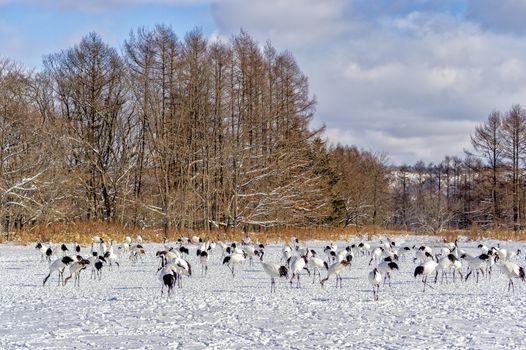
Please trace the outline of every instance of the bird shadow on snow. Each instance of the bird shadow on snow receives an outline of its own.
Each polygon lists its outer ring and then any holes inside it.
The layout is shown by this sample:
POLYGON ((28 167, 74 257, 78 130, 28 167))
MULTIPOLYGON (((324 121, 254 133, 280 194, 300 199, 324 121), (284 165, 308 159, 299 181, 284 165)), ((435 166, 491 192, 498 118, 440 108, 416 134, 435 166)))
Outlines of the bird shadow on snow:
POLYGON ((237 288, 242 290, 245 289, 260 289, 260 286, 248 285, 241 285, 243 286, 240 286, 237 288))
POLYGON ((243 272, 247 272, 251 273, 262 272, 261 270, 251 269, 252 270, 245 269, 247 270, 243 270, 243 272))
POLYGON ((329 302, 333 299, 331 298, 313 298, 312 301, 315 302, 329 302))
POLYGON ((361 280, 361 278, 357 277, 349 277, 351 276, 346 277, 342 276, 342 279, 345 280, 361 280))
POLYGON ((143 287, 137 286, 139 287, 115 287, 112 289, 119 290, 145 290, 158 289, 158 287, 153 287, 155 286, 149 287, 143 287))
POLYGON ((244 277, 245 280, 265 280, 268 278, 258 277, 244 277))
POLYGON ((467 297, 465 296, 483 296, 486 294, 482 293, 464 293, 460 292, 456 293, 449 292, 439 292, 440 296, 450 296, 454 297, 461 296, 467 297))

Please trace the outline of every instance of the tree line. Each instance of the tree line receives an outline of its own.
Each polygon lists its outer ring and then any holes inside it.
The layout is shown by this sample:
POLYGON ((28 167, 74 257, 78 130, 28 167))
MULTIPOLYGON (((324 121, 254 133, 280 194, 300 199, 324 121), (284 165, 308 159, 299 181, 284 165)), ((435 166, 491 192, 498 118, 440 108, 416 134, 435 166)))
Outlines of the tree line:
POLYGON ((346 148, 331 151, 322 138, 322 129, 315 129, 310 125, 316 102, 309 90, 308 81, 289 52, 279 52, 269 43, 261 46, 243 30, 230 40, 208 40, 197 28, 179 39, 170 27, 159 25, 152 29, 141 28, 132 32, 119 50, 108 45, 95 33, 88 34, 77 45, 43 57, 43 69, 31 73, 9 59, 0 60, 0 218, 4 232, 30 225, 97 220, 161 229, 198 229, 202 230, 263 228, 290 225, 319 225, 337 222, 332 203, 339 203, 333 189, 341 184, 333 158, 334 152, 346 162, 354 162, 363 157, 363 164, 375 163, 370 155, 346 148))
POLYGON ((470 138, 473 151, 465 151, 465 158, 447 156, 438 164, 426 164, 419 162, 411 166, 406 165, 394 168, 391 173, 393 186, 393 211, 389 220, 393 225, 431 232, 437 232, 448 228, 465 229, 475 227, 482 229, 500 229, 517 231, 524 228, 526 215, 526 181, 524 170, 526 159, 526 111, 519 105, 514 105, 506 112, 492 111, 485 122, 476 127, 470 138))
POLYGON ((472 226, 521 228, 525 195, 521 169, 526 155, 526 123, 523 109, 515 105, 505 116, 496 111, 471 135, 475 152, 464 159, 448 157, 438 165, 390 166, 386 155, 362 150, 355 146, 328 145, 320 129, 311 126, 316 104, 306 77, 290 52, 278 52, 269 41, 262 46, 243 30, 228 40, 210 40, 195 28, 180 39, 169 26, 160 25, 150 29, 140 28, 132 32, 119 49, 109 46, 95 33, 88 34, 77 45, 45 56, 40 70, 30 71, 8 59, 0 59, 0 222, 4 232, 37 224, 89 221, 120 223, 125 226, 163 229, 232 230, 250 230, 289 226, 362 226, 369 225, 431 231, 472 226))

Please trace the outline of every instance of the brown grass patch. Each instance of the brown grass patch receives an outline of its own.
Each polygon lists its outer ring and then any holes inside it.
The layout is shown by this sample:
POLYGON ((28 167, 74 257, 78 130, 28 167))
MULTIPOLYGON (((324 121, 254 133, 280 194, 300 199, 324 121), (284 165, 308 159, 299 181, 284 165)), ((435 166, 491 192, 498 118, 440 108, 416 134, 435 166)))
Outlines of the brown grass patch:
POLYGON ((460 236, 464 236, 473 241, 478 241, 484 239, 494 239, 504 241, 508 240, 513 241, 526 241, 526 231, 499 230, 480 230, 473 229, 469 230, 462 230, 446 231, 440 234, 443 238, 450 242, 452 242, 460 236))
MULTIPOLYGON (((76 223, 45 225, 39 225, 14 232, 10 234, 10 240, 17 242, 67 242, 90 243, 93 236, 100 236, 106 241, 110 239, 121 242, 125 236, 130 236, 133 240, 138 235, 142 236, 145 241, 156 242, 162 242, 164 238, 164 231, 159 229, 146 229, 125 227, 119 224, 103 222, 80 222, 76 223)), ((387 231, 372 227, 362 228, 291 228, 273 229, 249 232, 249 236, 255 241, 263 243, 288 241, 292 237, 297 237, 300 241, 311 240, 340 241, 367 234, 371 237, 375 234, 387 234, 391 236, 408 233, 400 231, 387 231)), ((204 239, 230 241, 239 241, 244 237, 244 233, 239 230, 219 231, 211 231, 187 230, 183 231, 169 230, 165 237, 172 242, 182 236, 191 237, 195 235, 204 239)))
MULTIPOLYGON (((42 241, 47 242, 67 242, 90 243, 93 236, 99 236, 106 240, 112 239, 119 242, 123 241, 125 236, 130 236, 134 240, 139 233, 145 241, 154 242, 162 242, 164 237, 164 231, 159 229, 146 229, 125 227, 119 224, 103 222, 80 222, 76 223, 45 225, 38 225, 11 233, 9 239, 15 242, 22 243, 42 241)), ((279 242, 288 241, 292 237, 296 237, 301 241, 311 240, 332 241, 346 241, 367 235, 370 240, 376 235, 388 236, 411 235, 416 233, 402 230, 386 230, 380 227, 369 227, 357 228, 353 227, 343 228, 310 227, 308 228, 289 228, 273 229, 249 232, 249 236, 255 241, 265 244, 272 242, 279 242)), ((455 230, 445 231, 437 235, 451 243, 461 235, 475 241, 484 238, 490 238, 502 240, 526 240, 526 231, 515 232, 502 230, 484 231, 474 228, 470 230, 455 230)), ((245 235, 240 231, 210 231, 184 230, 186 231, 168 230, 166 237, 169 241, 174 241, 182 236, 191 237, 195 235, 204 239, 230 241, 240 241, 245 235)))

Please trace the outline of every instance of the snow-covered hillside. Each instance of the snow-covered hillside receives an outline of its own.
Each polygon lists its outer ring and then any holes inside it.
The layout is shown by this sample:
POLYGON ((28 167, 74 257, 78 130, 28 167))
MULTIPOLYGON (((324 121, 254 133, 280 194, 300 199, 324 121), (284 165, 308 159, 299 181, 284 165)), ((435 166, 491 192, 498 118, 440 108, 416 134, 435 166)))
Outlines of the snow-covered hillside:
MULTIPOLYGON (((524 344, 526 309, 526 285, 521 281, 515 280, 515 293, 507 293, 507 278, 496 268, 490 280, 483 278, 477 285, 472 277, 467 283, 434 284, 423 293, 420 279, 414 280, 413 273, 416 265, 412 262, 413 252, 400 262, 401 272, 394 275, 392 287, 381 286, 379 302, 374 302, 367 276, 372 267, 367 266, 368 258, 356 256, 350 269, 343 271, 343 289, 335 289, 334 275, 324 289, 304 273, 301 289, 292 288, 280 278, 276 293, 270 294, 270 280, 257 262, 252 267, 245 263, 234 279, 226 266, 221 265, 219 248, 212 254, 208 277, 201 276, 195 247, 191 247, 189 259, 193 267, 193 276, 184 280, 182 289, 177 289, 172 297, 160 296, 161 285, 156 272, 159 262, 154 253, 163 246, 156 244, 144 244, 147 252, 144 262, 135 265, 123 258, 121 266, 110 271, 105 266, 101 282, 90 279, 90 268, 82 272, 80 287, 73 287, 73 282, 64 287, 57 286, 57 278, 54 274, 43 288, 42 282, 48 271, 48 264, 40 261, 40 257, 33 245, 24 246, 5 244, 0 246, 0 349, 58 349, 71 348, 108 349, 182 348, 186 349, 225 348, 371 348, 521 348, 524 344)), ((279 262, 281 254, 281 245, 266 246, 265 261, 279 262)), ((438 246, 431 238, 414 238, 404 244, 426 243, 438 246)), ((317 250, 322 258, 324 242, 310 242, 309 247, 317 250)), ((463 243, 460 247, 474 253, 478 251, 474 243, 463 243)), ((524 248, 524 244, 501 242, 501 247, 524 248)), ((524 255, 515 259, 524 266, 524 255)), ((89 254, 88 248, 83 248, 84 256, 89 254)), ((347 243, 339 243, 342 249, 347 243)))

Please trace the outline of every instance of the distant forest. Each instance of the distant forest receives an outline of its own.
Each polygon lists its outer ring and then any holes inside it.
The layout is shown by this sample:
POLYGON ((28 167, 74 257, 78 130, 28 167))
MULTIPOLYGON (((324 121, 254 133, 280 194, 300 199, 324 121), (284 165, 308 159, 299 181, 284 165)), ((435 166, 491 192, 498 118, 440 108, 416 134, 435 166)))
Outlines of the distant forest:
POLYGON ((237 230, 292 226, 374 226, 430 232, 453 228, 522 228, 525 215, 526 184, 523 169, 526 158, 526 112, 518 105, 503 115, 496 111, 470 136, 475 152, 463 158, 447 157, 439 164, 418 163, 412 166, 390 167, 387 155, 362 150, 354 146, 329 146, 321 130, 310 125, 316 106, 308 81, 289 52, 278 52, 269 42, 262 46, 244 31, 227 41, 210 41, 197 29, 180 38, 167 26, 135 30, 119 49, 110 47, 96 33, 90 33, 73 47, 45 56, 41 71, 30 71, 7 58, 0 60, 0 218, 4 232, 30 225, 88 221, 106 221, 127 226, 164 229, 237 230))

